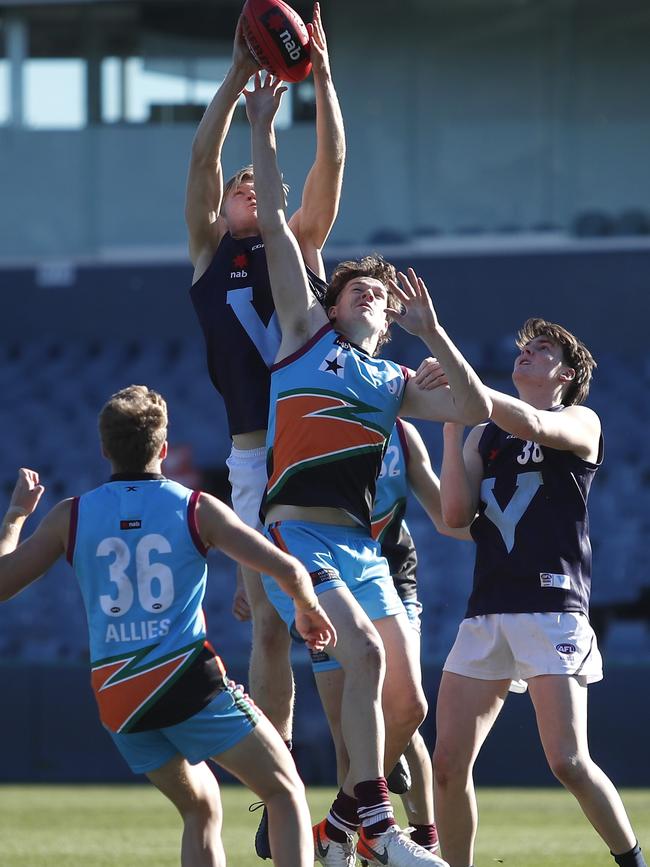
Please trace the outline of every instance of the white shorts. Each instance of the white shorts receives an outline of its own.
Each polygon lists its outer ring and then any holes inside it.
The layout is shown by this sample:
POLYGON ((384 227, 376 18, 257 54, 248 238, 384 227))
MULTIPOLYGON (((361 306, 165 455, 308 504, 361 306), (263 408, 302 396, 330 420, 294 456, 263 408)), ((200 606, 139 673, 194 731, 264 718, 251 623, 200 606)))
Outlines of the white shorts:
POLYGON ((602 661, 595 634, 586 615, 574 612, 489 614, 465 619, 460 625, 456 640, 443 666, 443 670, 469 677, 485 680, 511 679, 510 692, 526 692, 528 679, 545 674, 576 676, 583 685, 601 680, 603 676, 602 661))
POLYGON ((240 519, 249 526, 258 530, 262 528, 259 516, 260 507, 267 481, 266 458, 266 447, 244 450, 233 447, 226 462, 229 472, 229 479, 232 490, 231 496, 233 509, 240 519))

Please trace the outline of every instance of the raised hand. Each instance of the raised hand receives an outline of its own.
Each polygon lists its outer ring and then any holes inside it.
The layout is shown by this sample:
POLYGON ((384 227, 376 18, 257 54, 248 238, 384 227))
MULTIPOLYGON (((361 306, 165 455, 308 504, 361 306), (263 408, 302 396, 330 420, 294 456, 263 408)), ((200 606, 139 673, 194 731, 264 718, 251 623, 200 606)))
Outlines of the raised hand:
POLYGON ((248 47, 243 34, 243 23, 241 15, 237 24, 233 48, 232 63, 233 68, 239 72, 248 79, 260 69, 259 65, 251 53, 248 47))
POLYGON ((249 121, 252 125, 267 123, 271 124, 279 108, 282 94, 289 88, 278 78, 267 72, 263 81, 259 69, 255 75, 252 90, 244 89, 243 93, 246 100, 246 110, 249 121))
POLYGON ((315 607, 303 608, 296 606, 295 619, 295 625, 298 632, 310 650, 317 651, 323 650, 328 645, 335 646, 337 638, 335 629, 327 615, 317 602, 315 607))
POLYGON ((329 57, 325 32, 322 24, 320 12, 320 5, 317 1, 314 5, 313 16, 313 21, 306 24, 307 29, 310 37, 310 54, 313 72, 315 76, 330 74, 330 68, 329 57))
POLYGON ((422 337, 435 331, 438 326, 438 319, 430 295, 424 282, 415 272, 413 268, 409 268, 407 274, 398 271, 399 282, 391 281, 392 289, 404 308, 401 313, 394 316, 394 320, 409 333, 422 337))
POLYGON ((44 486, 39 483, 39 474, 35 471, 25 468, 19 468, 18 477, 9 505, 7 512, 8 516, 26 517, 32 514, 36 507, 44 491, 44 486))

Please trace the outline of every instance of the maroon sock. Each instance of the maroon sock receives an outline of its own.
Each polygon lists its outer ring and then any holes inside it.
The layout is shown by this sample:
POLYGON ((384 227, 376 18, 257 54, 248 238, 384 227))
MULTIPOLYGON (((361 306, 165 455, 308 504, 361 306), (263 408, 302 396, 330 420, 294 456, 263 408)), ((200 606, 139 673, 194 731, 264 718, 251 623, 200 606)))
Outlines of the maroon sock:
POLYGON ((363 781, 354 786, 354 791, 358 804, 359 818, 365 834, 368 838, 379 837, 391 826, 396 824, 385 778, 363 781))
POLYGON ((429 851, 434 851, 438 844, 438 837, 435 823, 422 825, 413 824, 410 836, 413 841, 429 851))
POLYGON ((355 833, 359 824, 359 817, 357 809, 357 800, 340 789, 334 801, 326 818, 325 832, 331 840, 341 843, 345 843, 348 836, 355 833))

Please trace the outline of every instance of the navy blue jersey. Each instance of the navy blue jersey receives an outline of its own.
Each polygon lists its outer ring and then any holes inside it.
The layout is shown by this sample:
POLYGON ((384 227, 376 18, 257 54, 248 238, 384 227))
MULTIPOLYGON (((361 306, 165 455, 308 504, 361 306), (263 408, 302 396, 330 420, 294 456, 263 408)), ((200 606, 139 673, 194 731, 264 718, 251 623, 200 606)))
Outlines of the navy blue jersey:
POLYGON ((601 437, 597 464, 588 462, 569 451, 559 450, 516 438, 489 421, 480 439, 478 448, 483 464, 479 512, 471 527, 471 532, 477 547, 473 589, 465 617, 494 613, 579 611, 588 614, 591 577, 591 555, 587 501, 592 479, 602 460, 603 445, 601 437))
MULTIPOLYGON (((269 406, 270 366, 274 363, 281 340, 281 334, 274 307, 264 246, 260 235, 237 239, 226 233, 220 243, 208 268, 191 288, 190 295, 205 338, 209 376, 224 400, 231 435, 267 429, 269 406)), ((310 285, 317 298, 322 302, 327 286, 320 278, 307 268, 310 285)))
POLYGON ((417 598, 417 555, 415 545, 406 522, 403 520, 388 532, 386 539, 381 548, 381 554, 387 559, 394 585, 401 600, 406 601, 417 598))

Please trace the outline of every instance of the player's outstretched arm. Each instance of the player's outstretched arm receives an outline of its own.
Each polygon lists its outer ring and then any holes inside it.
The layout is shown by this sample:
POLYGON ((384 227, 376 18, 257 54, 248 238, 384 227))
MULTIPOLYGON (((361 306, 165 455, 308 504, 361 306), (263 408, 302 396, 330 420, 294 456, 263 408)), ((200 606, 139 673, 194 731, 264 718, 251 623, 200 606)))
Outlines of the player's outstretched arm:
POLYGON ((264 241, 270 282, 282 333, 282 340, 278 356, 278 360, 300 348, 328 319, 323 309, 310 290, 303 260, 297 241, 286 222, 284 192, 277 160, 274 120, 282 95, 287 88, 276 78, 267 74, 264 81, 259 73, 255 76, 254 89, 244 91, 248 116, 251 126, 252 147, 259 229, 264 241))
POLYGON ((410 488, 433 523, 439 533, 458 539, 471 540, 471 535, 467 527, 459 528, 451 528, 443 521, 440 491, 440 482, 432 467, 429 454, 425 444, 419 432, 412 424, 403 421, 402 425, 409 454, 407 469, 407 477, 410 488))
POLYGON ((346 146, 343 119, 336 91, 332 80, 326 36, 321 19, 320 4, 314 3, 313 22, 307 24, 311 39, 311 57, 316 99, 316 123, 317 145, 315 161, 306 179, 300 208, 289 221, 289 226, 296 237, 305 261, 323 280, 325 273, 321 252, 338 213, 343 176, 346 146))
POLYGON ((473 521, 478 507, 481 481, 483 476, 483 465, 478 449, 478 443, 486 425, 480 425, 472 429, 463 447, 464 426, 460 424, 448 423, 443 426, 443 436, 444 446, 440 482, 441 501, 443 521, 449 526, 455 528, 466 527, 473 521))
POLYGON ((425 284, 410 267, 407 274, 399 272, 399 283, 393 282, 393 288, 404 309, 403 314, 394 318, 408 332, 420 337, 433 355, 437 358, 445 372, 450 388, 438 388, 430 390, 420 387, 413 378, 408 381, 400 415, 417 417, 437 421, 454 421, 466 424, 475 424, 490 416, 491 404, 487 389, 439 323, 431 298, 425 284))
POLYGON ((519 399, 495 390, 489 389, 492 405, 491 419, 501 428, 517 437, 559 450, 572 451, 584 459, 594 461, 597 457, 601 428, 600 421, 596 413, 584 406, 571 405, 560 411, 540 410, 519 399))
POLYGON ((234 42, 232 64, 219 88, 205 112, 193 139, 186 191, 185 216, 188 229, 190 258, 195 268, 194 281, 198 279, 208 266, 225 231, 225 223, 219 216, 223 192, 223 176, 221 162, 222 147, 230 127, 235 107, 247 82, 258 68, 244 41, 240 19, 238 23, 234 42))
POLYGON ((7 601, 43 574, 64 552, 69 526, 70 500, 62 501, 49 512, 37 529, 25 542, 19 544, 21 532, 25 522, 35 509, 44 490, 35 471, 21 467, 8 509, 0 525, 0 601, 7 601))
POLYGON ((206 546, 220 549, 233 559, 257 572, 272 576, 286 594, 293 598, 296 611, 296 627, 310 648, 317 650, 336 642, 336 633, 329 619, 319 604, 309 574, 297 559, 279 550, 258 532, 244 524, 231 509, 214 497, 202 493, 197 504, 197 518, 200 536, 206 546))

